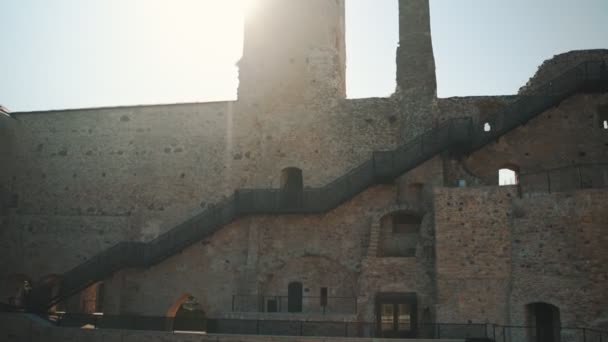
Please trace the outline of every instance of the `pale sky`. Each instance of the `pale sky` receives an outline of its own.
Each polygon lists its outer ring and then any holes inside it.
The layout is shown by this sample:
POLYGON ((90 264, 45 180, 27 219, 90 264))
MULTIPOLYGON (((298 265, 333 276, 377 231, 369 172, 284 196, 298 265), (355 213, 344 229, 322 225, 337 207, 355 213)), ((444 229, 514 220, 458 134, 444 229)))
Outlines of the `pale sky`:
MULTIPOLYGON (((147 104, 233 100, 238 86, 236 63, 241 55, 244 0, 0 0, 0 103, 13 111, 147 104)), ((541 62, 555 54, 575 49, 608 48, 608 0, 431 0, 432 33, 437 67, 439 97, 474 95, 512 94, 531 77, 541 62)), ((391 95, 395 87, 395 55, 398 38, 398 0, 347 0, 347 94, 353 98, 391 95)))

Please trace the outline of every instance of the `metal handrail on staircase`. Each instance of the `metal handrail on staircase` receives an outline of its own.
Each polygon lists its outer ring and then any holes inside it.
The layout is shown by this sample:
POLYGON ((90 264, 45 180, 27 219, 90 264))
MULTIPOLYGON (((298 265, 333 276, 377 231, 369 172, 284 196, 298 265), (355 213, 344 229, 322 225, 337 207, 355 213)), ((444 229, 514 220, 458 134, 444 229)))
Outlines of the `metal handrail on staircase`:
POLYGON ((447 120, 442 124, 427 131, 393 150, 373 152, 372 157, 333 181, 319 188, 305 189, 297 196, 287 196, 281 189, 239 189, 231 196, 178 225, 150 242, 121 242, 98 254, 64 274, 58 291, 54 292, 51 284, 34 286, 30 296, 31 310, 42 311, 49 307, 124 268, 148 267, 160 262, 198 241, 210 236, 221 227, 242 216, 260 214, 302 214, 321 213, 332 209, 373 185, 391 182, 397 177, 446 150, 457 150, 470 153, 505 134, 576 92, 590 86, 607 85, 606 71, 601 69, 601 62, 584 62, 540 87, 532 95, 520 96, 519 99, 491 117, 495 128, 486 133, 483 128, 484 123, 474 123, 471 118, 455 118, 447 120))

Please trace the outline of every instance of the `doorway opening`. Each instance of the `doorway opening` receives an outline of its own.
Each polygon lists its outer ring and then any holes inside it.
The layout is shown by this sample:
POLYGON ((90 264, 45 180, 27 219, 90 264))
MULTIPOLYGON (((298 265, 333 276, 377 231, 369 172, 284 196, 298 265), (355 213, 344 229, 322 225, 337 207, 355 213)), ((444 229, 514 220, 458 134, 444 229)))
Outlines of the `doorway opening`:
POLYGON ((281 179, 282 201, 283 206, 289 208, 295 208, 299 207, 302 201, 303 191, 303 174, 301 169, 296 167, 288 167, 283 169, 281 173, 281 179))
POLYGON ((303 286, 301 282, 291 282, 288 286, 288 312, 293 313, 297 313, 302 312, 303 304, 303 286))
POLYGON ((376 296, 376 312, 377 336, 385 338, 415 338, 417 334, 417 299, 415 293, 381 293, 376 296))
POLYGON ((533 303, 526 306, 527 317, 529 325, 533 327, 530 331, 529 342, 560 342, 560 332, 561 328, 559 308, 553 305, 545 303, 533 303))

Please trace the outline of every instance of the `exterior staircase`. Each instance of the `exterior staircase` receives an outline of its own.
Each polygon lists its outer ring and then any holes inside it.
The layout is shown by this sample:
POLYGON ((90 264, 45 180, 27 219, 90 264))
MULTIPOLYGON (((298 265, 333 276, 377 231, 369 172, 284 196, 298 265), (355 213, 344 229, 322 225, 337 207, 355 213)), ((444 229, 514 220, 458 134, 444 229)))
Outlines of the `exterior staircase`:
POLYGON ((484 132, 483 123, 474 123, 471 118, 461 118, 451 119, 407 142, 394 150, 374 152, 371 158, 333 181, 319 188, 305 189, 296 196, 278 189, 237 189, 233 195, 198 215, 187 220, 149 242, 121 242, 63 274, 60 290, 53 293, 53 284, 35 284, 31 292, 29 310, 41 312, 63 300, 125 268, 145 268, 161 262, 191 245, 211 235, 225 225, 243 216, 261 214, 309 214, 322 213, 332 209, 373 185, 392 182, 396 178, 444 151, 461 154, 471 153, 521 125, 575 93, 608 89, 608 75, 602 62, 589 61, 575 67, 536 90, 534 94, 522 96, 506 108, 492 116, 493 128, 490 132, 484 132))

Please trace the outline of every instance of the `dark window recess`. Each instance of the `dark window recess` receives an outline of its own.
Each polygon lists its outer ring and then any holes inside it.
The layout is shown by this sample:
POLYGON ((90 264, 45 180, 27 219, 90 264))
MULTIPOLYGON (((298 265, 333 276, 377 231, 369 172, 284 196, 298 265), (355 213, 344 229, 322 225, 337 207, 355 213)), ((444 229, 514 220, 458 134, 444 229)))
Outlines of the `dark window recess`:
POLYGON ((302 202, 303 188, 303 177, 302 170, 298 168, 293 167, 289 167, 282 170, 281 179, 282 199, 282 203, 284 207, 291 207, 296 208, 300 206, 302 202))
POLYGON ((327 306, 328 300, 328 288, 326 287, 321 287, 320 290, 320 305, 324 307, 327 306))
POLYGON ((421 219, 417 216, 406 214, 397 214, 393 216, 393 234, 418 234, 421 222, 421 219))
POLYGON ((601 128, 605 130, 608 130, 608 105, 598 106, 599 122, 600 129, 601 128))
POLYGON ((276 299, 269 299, 267 302, 267 312, 273 313, 278 312, 278 308, 277 301, 276 299))
POLYGON ((95 312, 103 312, 103 306, 105 294, 105 287, 103 282, 100 282, 97 287, 96 299, 95 312))

